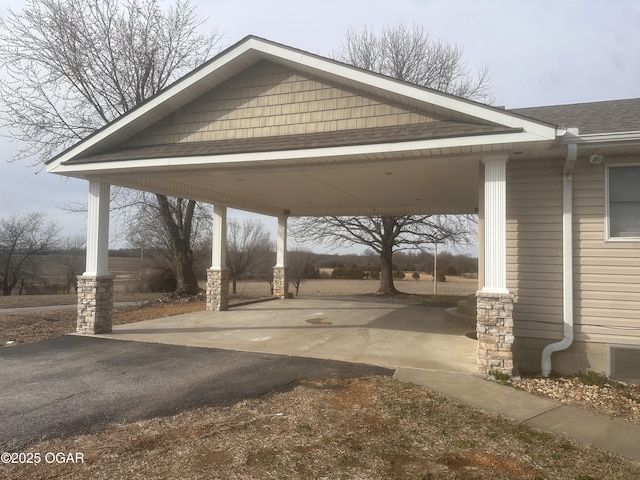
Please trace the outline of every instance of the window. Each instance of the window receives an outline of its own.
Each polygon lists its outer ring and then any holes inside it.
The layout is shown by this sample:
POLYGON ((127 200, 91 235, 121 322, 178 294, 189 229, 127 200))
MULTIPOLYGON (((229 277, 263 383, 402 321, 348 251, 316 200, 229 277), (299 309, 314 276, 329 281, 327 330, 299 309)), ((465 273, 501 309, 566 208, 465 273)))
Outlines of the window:
POLYGON ((608 224, 609 238, 613 239, 618 238, 622 239, 626 238, 640 239, 640 166, 610 166, 608 169, 608 214, 609 226, 608 224))

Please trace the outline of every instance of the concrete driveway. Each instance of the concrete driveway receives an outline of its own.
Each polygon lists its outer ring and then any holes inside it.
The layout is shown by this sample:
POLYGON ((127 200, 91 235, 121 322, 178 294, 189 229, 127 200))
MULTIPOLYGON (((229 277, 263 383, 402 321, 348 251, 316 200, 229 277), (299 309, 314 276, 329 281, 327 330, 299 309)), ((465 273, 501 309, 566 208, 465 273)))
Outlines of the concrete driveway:
POLYGON ((276 300, 237 307, 225 312, 199 312, 115 326, 113 332, 102 336, 106 338, 277 354, 356 362, 393 368, 404 367, 455 372, 476 373, 477 342, 467 335, 475 332, 474 328, 444 320, 444 308, 373 297, 304 297, 285 300, 276 300))
POLYGON ((391 375, 394 371, 369 366, 330 361, 224 350, 110 340, 88 336, 69 335, 31 344, 0 348, 0 451, 16 450, 34 440, 97 430, 112 422, 130 422, 150 417, 167 415, 191 408, 211 405, 224 406, 267 393, 291 388, 302 378, 346 378, 378 374, 391 375))

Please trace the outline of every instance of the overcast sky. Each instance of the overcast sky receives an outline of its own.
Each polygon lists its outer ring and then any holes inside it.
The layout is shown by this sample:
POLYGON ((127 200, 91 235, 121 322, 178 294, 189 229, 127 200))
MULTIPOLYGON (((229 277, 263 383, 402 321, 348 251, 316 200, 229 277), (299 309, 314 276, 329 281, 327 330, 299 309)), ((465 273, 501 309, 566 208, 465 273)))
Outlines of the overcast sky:
MULTIPOLYGON (((320 55, 331 56, 348 28, 366 26, 377 28, 402 21, 422 23, 431 36, 462 45, 470 68, 483 62, 489 67, 497 105, 510 108, 640 97, 640 0, 550 0, 546 1, 482 0, 339 0, 308 1, 298 0, 201 0, 198 5, 204 17, 209 17, 207 25, 224 33, 224 46, 231 45, 250 33, 320 55)), ((18 146, 0 137, 0 218, 5 218, 14 212, 44 211, 64 228, 64 234, 85 234, 85 220, 83 215, 62 212, 59 207, 68 202, 86 202, 87 186, 85 181, 63 179, 30 166, 28 162, 8 163, 18 146)), ((5 16, 7 7, 18 11, 25 2, 0 0, 0 15, 5 16)))

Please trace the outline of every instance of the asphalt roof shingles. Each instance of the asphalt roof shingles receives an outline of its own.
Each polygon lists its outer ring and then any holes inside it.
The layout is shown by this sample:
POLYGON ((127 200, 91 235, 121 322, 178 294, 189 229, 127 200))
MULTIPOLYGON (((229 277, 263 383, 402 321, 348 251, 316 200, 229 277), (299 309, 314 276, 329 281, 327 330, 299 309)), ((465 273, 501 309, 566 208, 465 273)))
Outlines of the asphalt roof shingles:
POLYGON ((92 156, 77 158, 64 163, 69 164, 79 164, 112 161, 188 156, 218 155, 304 149, 399 142, 489 134, 512 133, 521 131, 521 129, 498 126, 445 121, 414 124, 305 134, 202 142, 190 142, 149 146, 115 150, 92 156))
POLYGON ((580 134, 614 133, 640 131, 640 98, 630 99, 559 105, 512 109, 508 111, 521 115, 547 122, 563 128, 577 127, 580 134))
MULTIPOLYGON (((317 133, 204 142, 170 144, 113 150, 92 156, 76 158, 64 163, 75 164, 182 156, 222 155, 227 154, 261 152, 398 142, 517 132, 522 130, 503 126, 447 121, 317 133)), ((522 116, 537 120, 564 128, 577 127, 580 134, 614 133, 640 131, 640 98, 632 99, 511 109, 506 111, 522 116)))

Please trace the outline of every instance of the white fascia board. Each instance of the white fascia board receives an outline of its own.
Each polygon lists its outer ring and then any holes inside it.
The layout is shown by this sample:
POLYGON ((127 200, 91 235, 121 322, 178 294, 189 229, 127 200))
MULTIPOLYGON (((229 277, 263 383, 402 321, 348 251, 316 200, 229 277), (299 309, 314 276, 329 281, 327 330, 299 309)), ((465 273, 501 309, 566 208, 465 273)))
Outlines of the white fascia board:
POLYGON ((114 170, 130 170, 151 168, 184 167, 223 164, 240 164, 248 162, 299 160, 314 158, 343 157, 387 153, 399 153, 413 151, 476 146, 510 144, 542 140, 537 136, 526 132, 492 135, 484 135, 404 142, 320 148, 220 155, 157 158, 67 165, 57 165, 47 171, 59 174, 84 173, 88 174, 114 170))
POLYGON ((411 98, 446 109, 456 111, 467 115, 513 128, 522 128, 545 139, 556 139, 556 128, 533 121, 474 102, 456 98, 452 96, 429 90, 335 62, 329 61, 300 51, 287 49, 281 46, 266 43, 256 40, 255 48, 267 54, 315 69, 325 71, 350 80, 411 98))

